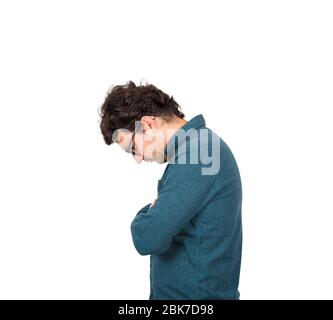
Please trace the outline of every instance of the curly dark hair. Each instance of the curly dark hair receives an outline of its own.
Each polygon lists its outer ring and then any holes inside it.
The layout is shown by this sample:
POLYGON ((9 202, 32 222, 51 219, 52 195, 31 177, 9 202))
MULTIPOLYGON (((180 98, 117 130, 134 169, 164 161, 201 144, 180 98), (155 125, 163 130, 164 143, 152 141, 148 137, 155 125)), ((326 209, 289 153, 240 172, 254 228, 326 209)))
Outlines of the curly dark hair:
POLYGON ((99 115, 101 116, 100 127, 105 142, 109 145, 113 143, 112 137, 114 132, 118 129, 126 129, 132 132, 135 130, 135 121, 140 121, 143 116, 156 116, 161 118, 168 122, 176 116, 183 119, 185 116, 180 109, 181 109, 177 102, 171 97, 153 85, 152 84, 140 85, 136 86, 133 81, 129 81, 124 85, 120 85, 112 86, 107 93, 105 100, 100 109, 99 115))

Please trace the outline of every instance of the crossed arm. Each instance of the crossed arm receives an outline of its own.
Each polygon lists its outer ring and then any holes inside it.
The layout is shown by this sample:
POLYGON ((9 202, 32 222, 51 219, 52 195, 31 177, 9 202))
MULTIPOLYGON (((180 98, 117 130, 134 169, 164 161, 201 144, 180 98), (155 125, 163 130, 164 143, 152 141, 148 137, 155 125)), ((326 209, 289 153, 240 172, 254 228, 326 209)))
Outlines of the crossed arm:
POLYGON ((159 192, 158 198, 152 203, 145 206, 139 210, 131 224, 131 232, 134 245, 140 255, 157 254, 163 254, 168 250, 173 241, 173 237, 179 233, 196 214, 213 196, 220 187, 219 175, 202 175, 200 164, 173 164, 168 173, 159 192))

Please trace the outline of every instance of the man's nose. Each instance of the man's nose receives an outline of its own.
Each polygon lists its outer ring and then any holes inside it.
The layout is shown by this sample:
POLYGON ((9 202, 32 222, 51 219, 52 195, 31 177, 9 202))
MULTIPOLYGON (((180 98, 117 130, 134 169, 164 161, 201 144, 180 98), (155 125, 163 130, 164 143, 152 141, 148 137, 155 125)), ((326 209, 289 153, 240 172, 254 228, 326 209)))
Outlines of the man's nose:
POLYGON ((139 155, 133 155, 134 158, 139 165, 143 159, 143 157, 139 155))

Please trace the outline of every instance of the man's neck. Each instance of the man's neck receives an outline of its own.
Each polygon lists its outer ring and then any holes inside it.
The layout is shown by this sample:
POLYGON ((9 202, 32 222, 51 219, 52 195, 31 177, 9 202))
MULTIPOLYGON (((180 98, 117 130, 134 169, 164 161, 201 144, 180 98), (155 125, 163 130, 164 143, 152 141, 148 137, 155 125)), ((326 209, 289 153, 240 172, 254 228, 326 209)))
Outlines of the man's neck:
MULTIPOLYGON (((184 120, 186 119, 178 118, 177 116, 176 120, 175 120, 168 124, 167 130, 165 133, 165 147, 173 135, 175 133, 189 121, 184 120), (171 131, 171 135, 170 133, 171 131)), ((165 156, 164 161, 165 162, 169 161, 168 160, 165 156)))
MULTIPOLYGON (((169 126, 168 125, 168 130, 172 130, 174 133, 176 132, 188 122, 184 119, 180 118, 177 117, 175 121, 171 122, 169 126)), ((171 136, 170 134, 168 138, 167 136, 167 140, 168 140, 172 137, 171 136)))

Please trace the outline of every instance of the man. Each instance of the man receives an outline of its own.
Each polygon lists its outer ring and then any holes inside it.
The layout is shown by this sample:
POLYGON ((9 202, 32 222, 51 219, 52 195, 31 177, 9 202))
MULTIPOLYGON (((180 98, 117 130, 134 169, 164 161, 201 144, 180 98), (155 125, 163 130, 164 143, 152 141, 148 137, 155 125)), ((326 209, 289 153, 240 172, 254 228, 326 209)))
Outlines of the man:
POLYGON ((126 151, 131 153, 138 163, 145 161, 168 162, 163 175, 158 182, 158 198, 140 209, 131 224, 131 232, 134 245, 140 255, 150 255, 150 300, 163 299, 240 299, 238 290, 242 245, 242 224, 241 215, 242 193, 241 181, 237 164, 231 151, 224 141, 211 130, 207 128, 202 113, 189 121, 185 120, 179 106, 174 99, 152 85, 137 86, 130 80, 125 86, 117 85, 109 91, 101 108, 101 121, 100 126, 105 142, 109 144, 115 142, 126 151))

